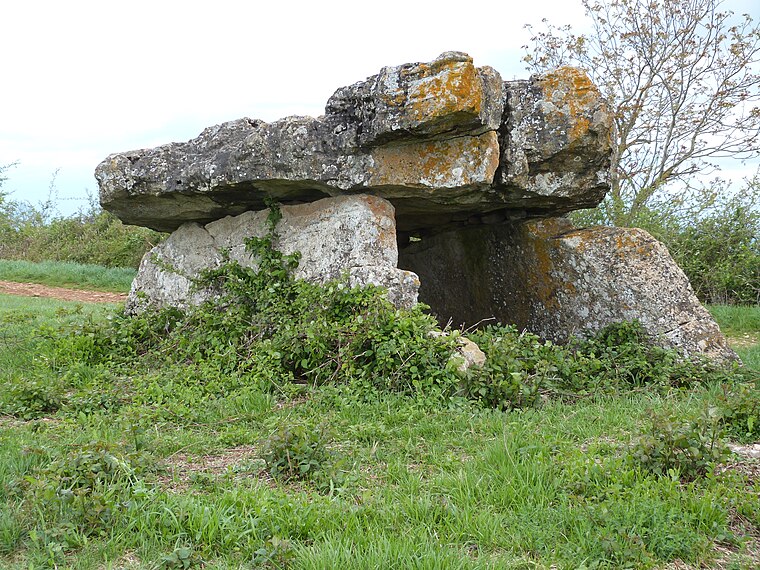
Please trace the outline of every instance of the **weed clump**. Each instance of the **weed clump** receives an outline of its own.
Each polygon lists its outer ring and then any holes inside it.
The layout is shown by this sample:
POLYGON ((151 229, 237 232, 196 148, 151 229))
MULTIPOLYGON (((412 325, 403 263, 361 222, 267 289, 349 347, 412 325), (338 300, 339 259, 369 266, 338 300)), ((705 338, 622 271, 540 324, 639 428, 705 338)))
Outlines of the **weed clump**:
POLYGON ((254 384, 281 393, 294 383, 306 385, 340 384, 350 386, 354 394, 366 397, 390 391, 434 402, 463 398, 500 409, 535 407, 548 393, 580 395, 647 386, 674 387, 721 376, 720 368, 707 362, 687 360, 677 352, 653 346, 639 322, 611 324, 594 337, 561 347, 510 326, 493 326, 467 335, 487 353, 486 365, 461 371, 451 357, 457 346, 456 334, 431 335, 438 325, 422 304, 407 310, 395 308, 378 286, 350 287, 346 278, 319 285, 294 278, 300 255, 283 253, 274 248, 279 209, 271 204, 267 236, 247 239, 245 246, 258 263, 250 268, 231 260, 199 277, 195 286, 214 293, 208 303, 183 311, 173 308, 146 311, 137 316, 115 316, 107 327, 84 321, 73 334, 59 339, 55 360, 61 366, 145 367, 161 370, 162 380, 140 391, 144 403, 150 403, 151 394, 164 404, 168 388, 185 391, 184 401, 198 403, 254 384))
POLYGON ((752 442, 760 439, 760 384, 741 383, 737 385, 726 388, 719 398, 717 405, 720 413, 720 421, 725 431, 741 442, 752 442))
POLYGON ((643 433, 634 442, 628 454, 629 460, 655 475, 675 477, 686 480, 693 480, 704 476, 713 470, 716 465, 729 457, 729 451, 722 438, 719 413, 712 407, 696 418, 681 418, 671 415, 654 415, 643 433))
POLYGON ((322 427, 312 428, 302 425, 290 425, 280 427, 265 441, 262 456, 267 466, 269 473, 277 480, 285 482, 294 480, 309 481, 325 485, 334 484, 337 478, 337 456, 328 449, 327 445, 331 437, 328 431, 322 427))

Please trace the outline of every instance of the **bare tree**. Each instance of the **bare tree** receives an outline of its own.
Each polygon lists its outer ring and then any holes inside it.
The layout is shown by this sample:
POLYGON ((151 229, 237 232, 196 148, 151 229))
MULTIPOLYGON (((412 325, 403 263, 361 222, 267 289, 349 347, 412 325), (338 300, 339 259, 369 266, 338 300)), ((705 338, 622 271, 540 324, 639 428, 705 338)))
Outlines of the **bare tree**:
POLYGON ((760 75, 757 71, 760 60, 760 30, 749 15, 737 16, 729 11, 720 11, 722 0, 582 0, 592 31, 584 35, 576 35, 569 26, 555 26, 544 20, 545 30, 537 32, 528 26, 533 35, 523 60, 533 72, 566 65, 577 65, 587 70, 613 107, 617 130, 611 190, 603 206, 607 221, 619 225, 631 225, 643 211, 662 197, 667 186, 680 181, 679 188, 687 191, 717 169, 716 160, 721 158, 750 159, 760 155, 760 75))

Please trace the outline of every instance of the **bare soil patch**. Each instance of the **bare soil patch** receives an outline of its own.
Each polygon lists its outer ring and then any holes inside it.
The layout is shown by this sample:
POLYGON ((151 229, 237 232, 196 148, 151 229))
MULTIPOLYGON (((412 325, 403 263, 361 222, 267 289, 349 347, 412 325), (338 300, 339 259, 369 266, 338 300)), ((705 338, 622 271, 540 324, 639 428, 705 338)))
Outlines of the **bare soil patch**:
POLYGON ((0 293, 14 295, 31 297, 50 298, 68 301, 76 301, 92 303, 116 303, 124 301, 128 296, 123 293, 114 293, 95 291, 77 290, 31 283, 19 283, 7 281, 0 281, 0 293))

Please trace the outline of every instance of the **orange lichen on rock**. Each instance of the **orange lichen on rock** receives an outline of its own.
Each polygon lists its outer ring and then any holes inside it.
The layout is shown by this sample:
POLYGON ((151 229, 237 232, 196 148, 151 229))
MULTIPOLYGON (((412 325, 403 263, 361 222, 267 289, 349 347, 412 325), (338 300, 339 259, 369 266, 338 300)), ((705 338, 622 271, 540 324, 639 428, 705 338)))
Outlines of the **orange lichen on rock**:
POLYGON ((567 133, 569 144, 585 135, 591 126, 591 116, 602 95, 585 72, 577 68, 571 67, 562 67, 544 75, 540 83, 547 101, 554 105, 555 110, 548 115, 559 114, 565 116, 559 120, 570 120, 570 128, 567 133))
POLYGON ((462 114, 478 117, 483 108, 483 88, 475 66, 470 62, 457 62, 451 61, 446 64, 444 69, 436 69, 429 65, 421 64, 422 77, 411 84, 407 95, 406 110, 410 123, 436 122, 442 119, 450 121, 453 115, 462 114))
POLYGON ((499 149, 496 133, 489 132, 477 137, 460 137, 443 141, 431 141, 401 145, 391 145, 375 148, 372 152, 373 165, 369 171, 369 186, 394 186, 398 185, 427 188, 457 188, 478 184, 490 184, 498 167, 499 149))

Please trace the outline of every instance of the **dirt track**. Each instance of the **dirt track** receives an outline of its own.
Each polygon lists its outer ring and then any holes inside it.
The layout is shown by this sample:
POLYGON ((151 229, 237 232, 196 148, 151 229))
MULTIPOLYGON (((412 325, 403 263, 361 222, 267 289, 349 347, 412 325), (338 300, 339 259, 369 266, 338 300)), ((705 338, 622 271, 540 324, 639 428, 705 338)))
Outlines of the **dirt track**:
POLYGON ((0 281, 0 293, 14 295, 32 297, 51 298, 60 300, 85 302, 94 303, 114 303, 124 301, 128 295, 121 293, 113 293, 94 291, 75 290, 30 283, 20 283, 5 281, 0 281))

